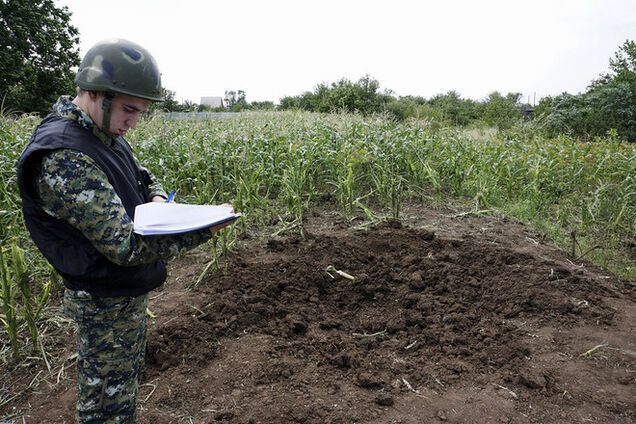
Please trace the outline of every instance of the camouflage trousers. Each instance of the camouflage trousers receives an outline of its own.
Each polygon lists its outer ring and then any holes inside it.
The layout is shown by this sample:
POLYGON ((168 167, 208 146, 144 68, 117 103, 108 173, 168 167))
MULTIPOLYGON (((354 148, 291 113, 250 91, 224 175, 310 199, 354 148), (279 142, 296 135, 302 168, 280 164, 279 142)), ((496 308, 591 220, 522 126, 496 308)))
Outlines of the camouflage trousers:
POLYGON ((132 297, 97 298, 86 292, 66 290, 64 296, 64 313, 77 323, 77 396, 76 415, 78 423, 134 423, 139 374, 144 360, 146 340, 146 311, 148 300, 148 294, 132 297))

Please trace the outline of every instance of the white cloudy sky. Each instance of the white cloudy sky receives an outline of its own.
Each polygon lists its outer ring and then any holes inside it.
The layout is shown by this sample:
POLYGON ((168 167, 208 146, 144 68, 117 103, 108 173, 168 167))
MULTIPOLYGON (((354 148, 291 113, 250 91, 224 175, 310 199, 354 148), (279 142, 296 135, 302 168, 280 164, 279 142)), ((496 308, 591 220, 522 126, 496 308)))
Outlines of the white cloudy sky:
POLYGON ((221 1, 105 0, 55 0, 58 5, 67 6, 73 14, 72 22, 80 31, 80 55, 101 39, 116 37, 125 38, 147 47, 158 61, 165 87, 176 92, 176 99, 199 102, 201 96, 222 96, 226 90, 245 90, 248 101, 265 100, 278 101, 280 97, 310 91, 320 82, 333 82, 343 77, 356 80, 367 73, 378 80, 382 89, 391 89, 397 95, 419 95, 427 97, 454 89, 465 97, 481 99, 493 91, 523 93, 525 99, 568 92, 577 93, 585 90, 590 81, 608 69, 609 58, 626 39, 636 40, 636 0, 384 0, 225 0, 221 1))

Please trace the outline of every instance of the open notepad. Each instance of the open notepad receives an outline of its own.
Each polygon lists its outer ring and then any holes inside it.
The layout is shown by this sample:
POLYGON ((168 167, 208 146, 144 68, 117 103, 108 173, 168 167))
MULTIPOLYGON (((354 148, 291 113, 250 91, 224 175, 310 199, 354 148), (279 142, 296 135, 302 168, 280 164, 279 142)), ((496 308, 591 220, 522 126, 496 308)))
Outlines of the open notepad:
POLYGON ((174 203, 150 202, 139 205, 135 208, 134 232, 141 235, 164 235, 181 233, 214 226, 235 220, 242 214, 233 212, 232 206, 216 205, 193 205, 174 203))

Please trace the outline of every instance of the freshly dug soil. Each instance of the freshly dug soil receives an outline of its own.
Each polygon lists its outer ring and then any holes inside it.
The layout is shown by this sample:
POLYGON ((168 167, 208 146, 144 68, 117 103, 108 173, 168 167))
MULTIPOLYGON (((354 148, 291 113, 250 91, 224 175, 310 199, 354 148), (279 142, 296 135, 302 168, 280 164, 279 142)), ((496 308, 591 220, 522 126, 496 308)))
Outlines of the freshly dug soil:
MULTIPOLYGON (((453 217, 421 207, 408 209, 403 223, 387 222, 362 230, 328 212, 310 218, 303 236, 262 237, 243 240, 227 261, 227 269, 212 269, 198 285, 192 287, 209 257, 202 251, 173 262, 169 282, 152 296, 151 309, 156 315, 149 329, 146 372, 139 393, 139 423, 411 423, 434 422, 467 423, 636 423, 636 298, 633 283, 621 281, 592 265, 570 262, 562 252, 544 243, 518 223, 491 217, 453 217)), ((75 372, 69 367, 67 379, 24 395, 9 405, 25 413, 27 423, 73 422, 75 372)))

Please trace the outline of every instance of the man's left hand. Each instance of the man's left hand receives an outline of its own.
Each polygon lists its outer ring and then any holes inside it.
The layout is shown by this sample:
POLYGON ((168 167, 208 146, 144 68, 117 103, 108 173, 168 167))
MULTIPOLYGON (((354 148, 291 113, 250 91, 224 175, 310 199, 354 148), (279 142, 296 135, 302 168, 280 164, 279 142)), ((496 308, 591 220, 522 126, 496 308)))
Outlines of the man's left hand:
POLYGON ((156 195, 150 200, 153 202, 165 202, 167 199, 165 197, 157 195, 156 195))

